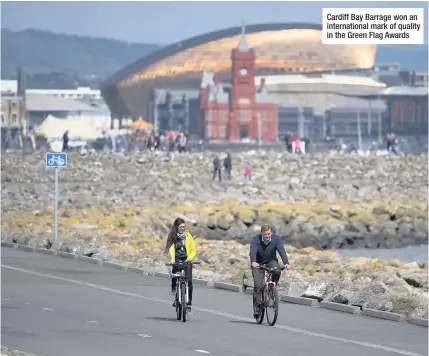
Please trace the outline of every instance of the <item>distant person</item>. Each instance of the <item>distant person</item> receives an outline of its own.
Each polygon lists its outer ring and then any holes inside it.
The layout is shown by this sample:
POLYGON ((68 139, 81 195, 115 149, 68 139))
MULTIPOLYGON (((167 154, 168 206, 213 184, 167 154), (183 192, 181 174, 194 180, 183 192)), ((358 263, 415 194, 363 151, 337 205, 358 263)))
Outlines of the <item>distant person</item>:
POLYGON ((68 135, 69 131, 67 129, 63 135, 63 139, 62 152, 68 151, 69 149, 68 145, 69 141, 69 137, 68 135))
POLYGON ((170 137, 169 141, 169 145, 168 149, 170 153, 171 152, 173 153, 175 150, 175 142, 173 137, 170 137))
POLYGON ((181 135, 180 137, 180 134, 176 134, 175 139, 175 144, 177 148, 179 147, 180 139, 181 135))
POLYGON ((179 137, 178 148, 178 152, 181 153, 186 151, 187 138, 184 134, 183 132, 182 132, 179 137))
POLYGON ((215 180, 216 176, 217 174, 220 182, 221 180, 221 162, 218 156, 217 155, 213 161, 213 180, 215 180))
POLYGON ((111 140, 112 148, 111 147, 112 152, 116 152, 116 147, 117 143, 116 140, 117 140, 116 136, 113 131, 109 134, 111 140))
POLYGON ((388 153, 393 153, 398 156, 398 152, 396 148, 396 135, 392 132, 386 136, 386 146, 388 153))
POLYGON ((232 154, 228 153, 226 158, 224 160, 224 176, 226 180, 230 180, 231 179, 232 165, 232 160, 231 155, 232 154))
POLYGON ((252 170, 251 172, 251 167, 250 163, 246 162, 245 166, 244 167, 244 179, 245 181, 249 181, 251 180, 251 176, 252 170))
POLYGON ((85 146, 81 146, 80 153, 80 154, 82 157, 86 157, 88 155, 88 151, 85 146))
POLYGON ((299 138, 295 138, 295 142, 294 140, 295 146, 295 151, 293 152, 300 154, 302 153, 301 146, 301 140, 299 138))
POLYGON ((291 153, 293 152, 293 148, 294 136, 291 132, 287 132, 285 136, 286 147, 288 152, 291 153))
POLYGON ((358 151, 358 145, 355 143, 351 143, 349 146, 348 153, 351 154, 356 153, 357 155, 358 151))
POLYGON ((305 149, 302 150, 304 154, 310 152, 310 142, 309 138, 304 137, 301 141, 305 144, 304 145, 305 149))
POLYGON ((122 140, 124 149, 126 152, 129 151, 129 147, 128 136, 127 134, 123 134, 122 136, 122 140))

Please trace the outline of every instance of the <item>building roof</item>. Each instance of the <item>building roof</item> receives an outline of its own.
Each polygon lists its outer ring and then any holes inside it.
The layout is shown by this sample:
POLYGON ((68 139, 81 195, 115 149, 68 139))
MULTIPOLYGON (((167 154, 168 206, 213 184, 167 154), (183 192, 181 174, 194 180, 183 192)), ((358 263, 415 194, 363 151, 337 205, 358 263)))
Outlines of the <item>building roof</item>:
POLYGON ((51 95, 37 94, 26 94, 26 105, 27 111, 38 111, 51 112, 55 111, 60 112, 64 112, 68 111, 72 112, 95 111, 99 110, 96 108, 76 100, 67 99, 51 95))
POLYGON ((18 81, 16 80, 3 80, 2 78, 1 83, 1 92, 3 93, 7 93, 16 94, 18 89, 18 81))
POLYGON ((337 93, 340 95, 359 98, 372 100, 377 99, 382 99, 394 97, 421 97, 423 98, 428 96, 428 87, 422 87, 400 86, 393 86, 376 92, 370 93, 337 93))
MULTIPOLYGON (((369 68, 373 66, 374 62, 376 45, 341 45, 325 47, 322 43, 322 28, 321 24, 303 23, 271 23, 250 25, 246 27, 246 38, 249 47, 256 49, 256 63, 258 68, 271 68, 278 67, 305 72, 328 69, 369 68)), ((240 43, 242 27, 234 27, 201 35, 167 46, 140 59, 122 69, 104 81, 101 86, 102 91, 119 84, 135 85, 138 81, 160 77, 173 77, 181 74, 196 73, 224 70, 230 69, 230 51, 240 43)))
POLYGON ((265 83, 270 86, 270 85, 303 84, 330 84, 345 85, 364 86, 380 88, 385 88, 386 84, 378 81, 371 77, 362 76, 342 75, 336 75, 322 74, 317 76, 309 75, 300 75, 277 75, 265 76, 261 77, 259 76, 255 77, 255 84, 260 82, 261 78, 265 78, 265 83))

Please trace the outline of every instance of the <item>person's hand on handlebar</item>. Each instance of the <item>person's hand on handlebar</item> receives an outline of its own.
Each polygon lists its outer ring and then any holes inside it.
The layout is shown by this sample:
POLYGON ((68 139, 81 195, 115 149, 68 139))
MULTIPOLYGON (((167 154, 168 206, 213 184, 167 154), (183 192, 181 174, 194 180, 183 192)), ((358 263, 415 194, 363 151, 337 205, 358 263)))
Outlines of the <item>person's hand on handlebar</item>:
POLYGON ((292 265, 288 264, 283 265, 285 266, 285 269, 283 271, 286 275, 286 272, 291 270, 291 266, 292 265))
POLYGON ((256 262, 252 262, 251 267, 254 268, 258 268, 261 266, 256 262))

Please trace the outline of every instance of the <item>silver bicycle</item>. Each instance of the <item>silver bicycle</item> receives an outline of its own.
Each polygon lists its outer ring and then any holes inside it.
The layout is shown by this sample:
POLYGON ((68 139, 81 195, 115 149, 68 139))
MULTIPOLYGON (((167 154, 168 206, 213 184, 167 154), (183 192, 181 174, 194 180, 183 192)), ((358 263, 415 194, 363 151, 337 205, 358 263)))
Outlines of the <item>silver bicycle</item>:
POLYGON ((164 264, 167 266, 174 267, 178 269, 179 271, 171 276, 177 279, 176 285, 175 298, 175 303, 177 320, 181 320, 186 323, 188 311, 187 305, 189 301, 189 294, 188 279, 184 272, 186 268, 190 263, 191 267, 196 264, 200 264, 200 262, 188 262, 170 263, 164 264))

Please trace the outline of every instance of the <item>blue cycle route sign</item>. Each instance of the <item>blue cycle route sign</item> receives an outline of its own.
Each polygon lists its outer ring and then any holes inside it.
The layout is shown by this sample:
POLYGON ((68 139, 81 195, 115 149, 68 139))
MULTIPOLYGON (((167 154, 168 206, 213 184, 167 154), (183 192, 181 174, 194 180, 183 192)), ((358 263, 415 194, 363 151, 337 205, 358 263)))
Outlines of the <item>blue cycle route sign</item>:
POLYGON ((47 152, 46 155, 46 168, 63 168, 67 167, 67 153, 65 152, 57 153, 53 153, 47 152))

